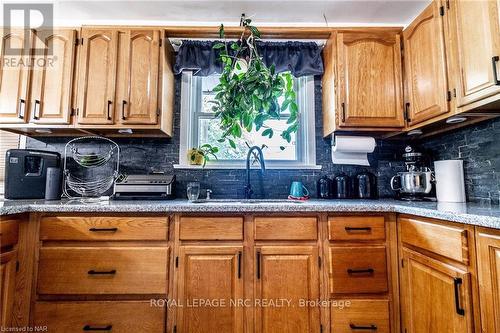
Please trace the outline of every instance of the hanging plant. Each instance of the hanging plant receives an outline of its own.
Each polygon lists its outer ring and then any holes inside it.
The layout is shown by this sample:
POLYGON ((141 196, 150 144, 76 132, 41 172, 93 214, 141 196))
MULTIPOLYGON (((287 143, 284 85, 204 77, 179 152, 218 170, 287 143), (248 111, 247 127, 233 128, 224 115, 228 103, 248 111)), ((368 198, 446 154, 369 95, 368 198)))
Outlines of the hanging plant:
MULTIPOLYGON (((282 113, 288 111, 290 115, 287 121, 288 127, 279 134, 287 142, 291 142, 291 134, 297 132, 299 115, 293 83, 293 78, 290 72, 276 73, 274 64, 268 68, 259 55, 256 41, 260 39, 260 32, 256 27, 251 25, 251 20, 243 17, 242 22, 244 30, 237 42, 228 43, 225 39, 224 25, 220 26, 219 34, 223 42, 216 43, 213 48, 220 51, 220 57, 223 67, 219 84, 214 88, 215 96, 213 110, 217 119, 219 119, 223 135, 219 142, 227 141, 232 148, 236 147, 234 139, 241 138, 243 130, 249 132, 254 130, 271 139, 277 130, 268 125, 267 120, 280 119, 282 113), (278 100, 284 98, 280 106, 278 100)), ((286 149, 281 145, 280 150, 286 149)))

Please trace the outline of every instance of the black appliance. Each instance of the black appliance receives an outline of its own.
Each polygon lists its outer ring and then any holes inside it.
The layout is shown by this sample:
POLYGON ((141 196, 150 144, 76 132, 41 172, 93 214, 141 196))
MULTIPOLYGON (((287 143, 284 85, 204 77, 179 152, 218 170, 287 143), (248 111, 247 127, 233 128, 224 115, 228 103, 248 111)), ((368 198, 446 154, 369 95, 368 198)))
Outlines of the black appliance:
POLYGON ((349 176, 343 173, 334 177, 333 184, 333 197, 339 199, 347 199, 351 197, 351 180, 349 176))
POLYGON ((328 199, 332 197, 332 191, 333 183, 326 175, 322 177, 317 181, 317 197, 321 199, 328 199))
POLYGON ((60 200, 62 193, 62 169, 55 167, 48 167, 47 170, 46 181, 45 196, 45 200, 60 200))
POLYGON ((6 199, 43 199, 45 195, 47 168, 52 167, 60 167, 60 154, 55 152, 25 149, 11 149, 6 152, 5 167, 5 191, 4 195, 6 199))
POLYGON ((377 196, 377 191, 376 176, 369 172, 362 172, 358 173, 354 179, 354 197, 361 199, 375 199, 377 196))

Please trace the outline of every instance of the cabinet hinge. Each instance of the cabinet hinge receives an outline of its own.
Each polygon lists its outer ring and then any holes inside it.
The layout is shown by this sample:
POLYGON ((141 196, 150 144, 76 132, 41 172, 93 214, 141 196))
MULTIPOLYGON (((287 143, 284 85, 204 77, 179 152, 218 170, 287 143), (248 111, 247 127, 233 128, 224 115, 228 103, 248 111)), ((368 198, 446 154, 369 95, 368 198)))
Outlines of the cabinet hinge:
POLYGON ((159 47, 162 47, 163 39, 164 38, 160 38, 159 43, 159 47))
POLYGON ((404 268, 404 259, 401 259, 401 267, 404 268))
POLYGON ((83 45, 83 38, 77 38, 75 41, 75 46, 82 45, 83 45))
POLYGON ((444 16, 445 15, 444 6, 441 6, 439 9, 440 12, 440 16, 444 16))
POLYGON ((320 333, 323 333, 323 326, 324 325, 320 324, 320 333))
POLYGON ((177 331, 176 325, 174 325, 173 329, 173 333, 176 333, 177 331))
POLYGON ((75 114, 75 110, 76 109, 72 108, 70 110, 70 116, 74 116, 75 114))
POLYGON ((449 9, 450 9, 450 1, 448 0, 446 0, 446 8, 449 9))
POLYGON ((455 87, 453 90, 453 97, 457 97, 457 92, 455 87))
POLYGON ((318 257, 318 265, 321 269, 322 265, 322 259, 319 255, 318 257))
POLYGON ((179 264, 179 259, 178 255, 175 259, 175 267, 178 268, 179 264))
POLYGON ((79 108, 76 108, 76 114, 78 117, 79 113, 79 108))
POLYGON ((452 100, 452 96, 451 91, 447 91, 447 100, 448 102, 452 100))
POLYGON ((16 267, 15 268, 16 272, 19 272, 20 266, 20 265, 19 261, 16 261, 16 267))

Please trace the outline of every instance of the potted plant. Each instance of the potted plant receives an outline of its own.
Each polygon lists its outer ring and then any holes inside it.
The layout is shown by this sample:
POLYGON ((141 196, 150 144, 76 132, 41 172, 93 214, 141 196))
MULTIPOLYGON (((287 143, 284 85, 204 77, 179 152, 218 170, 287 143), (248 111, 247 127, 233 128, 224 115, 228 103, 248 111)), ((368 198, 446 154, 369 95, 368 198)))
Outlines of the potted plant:
POLYGON ((220 148, 213 146, 209 144, 204 144, 202 146, 188 150, 188 160, 190 165, 201 165, 204 167, 211 157, 217 159, 216 153, 217 154, 220 148))

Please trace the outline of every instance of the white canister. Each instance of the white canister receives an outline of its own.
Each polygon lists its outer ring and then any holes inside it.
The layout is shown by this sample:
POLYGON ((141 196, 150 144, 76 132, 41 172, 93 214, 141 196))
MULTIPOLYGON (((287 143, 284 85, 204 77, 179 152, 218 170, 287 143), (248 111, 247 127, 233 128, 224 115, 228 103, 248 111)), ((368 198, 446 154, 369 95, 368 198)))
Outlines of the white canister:
POLYGON ((446 202, 466 202, 465 186, 464 181, 463 160, 443 160, 434 162, 436 185, 436 193, 437 201, 446 202))

